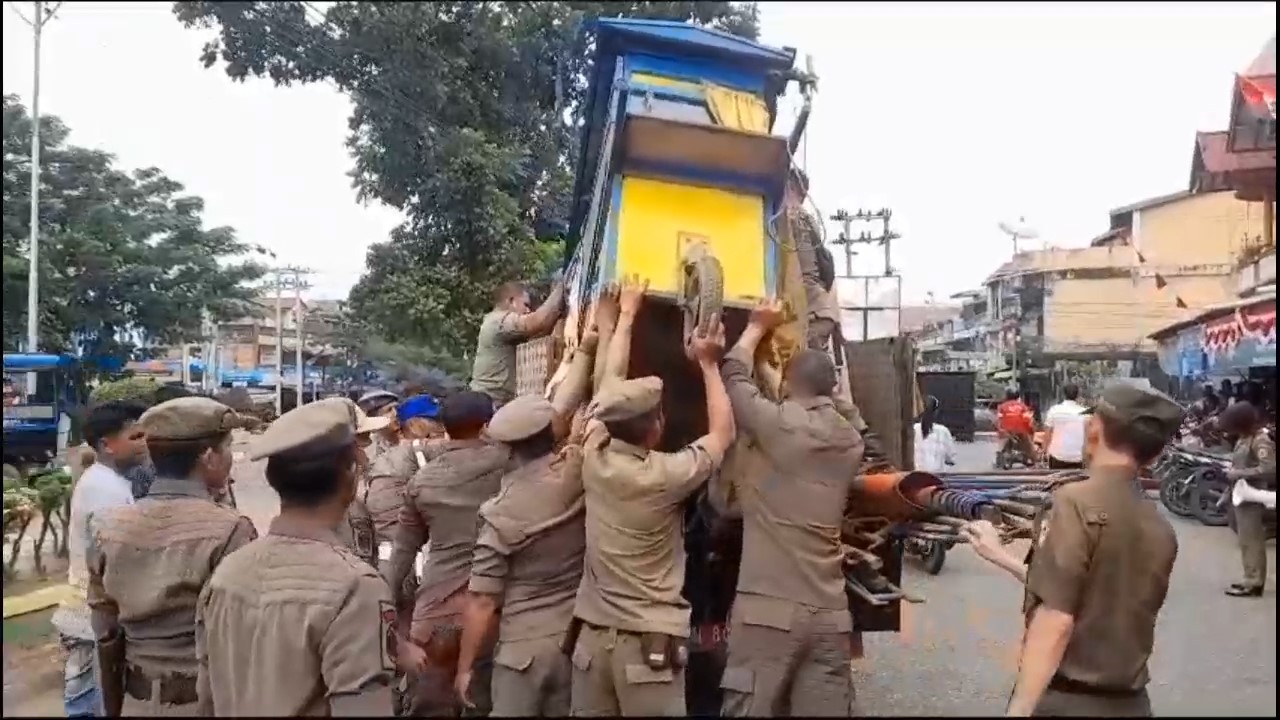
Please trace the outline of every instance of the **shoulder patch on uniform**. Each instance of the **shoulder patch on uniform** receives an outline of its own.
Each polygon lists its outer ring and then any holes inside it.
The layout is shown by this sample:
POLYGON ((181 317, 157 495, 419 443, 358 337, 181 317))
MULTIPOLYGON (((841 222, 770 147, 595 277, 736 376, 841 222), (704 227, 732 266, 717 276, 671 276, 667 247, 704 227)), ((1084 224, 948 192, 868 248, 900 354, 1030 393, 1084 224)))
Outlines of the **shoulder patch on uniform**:
POLYGON ((394 603, 387 601, 379 601, 380 636, 382 640, 382 657, 383 669, 389 671, 395 671, 397 666, 397 647, 396 624, 397 615, 394 603))
POLYGON ((1042 515, 1040 521, 1040 525, 1038 535, 1036 539, 1036 546, 1038 547, 1043 545, 1048 536, 1050 524, 1051 509, 1047 509, 1042 515))

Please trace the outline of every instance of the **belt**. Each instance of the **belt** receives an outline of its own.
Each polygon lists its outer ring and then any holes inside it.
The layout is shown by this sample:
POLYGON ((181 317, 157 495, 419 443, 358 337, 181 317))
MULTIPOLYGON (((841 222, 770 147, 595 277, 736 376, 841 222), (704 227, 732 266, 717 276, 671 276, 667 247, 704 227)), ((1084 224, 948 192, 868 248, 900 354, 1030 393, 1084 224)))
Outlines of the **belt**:
POLYGON ((1145 688, 1134 689, 1130 688, 1107 688, 1070 679, 1060 675, 1056 675, 1051 679, 1048 688, 1063 693, 1101 697, 1128 698, 1137 696, 1145 692, 1145 688))
POLYGON ((194 702, 198 699, 196 677, 190 675, 172 674, 158 679, 158 683, 144 671, 135 665, 128 665, 125 671, 124 690, 130 696, 143 702, 152 700, 153 689, 158 685, 160 703, 168 705, 186 705, 194 702))

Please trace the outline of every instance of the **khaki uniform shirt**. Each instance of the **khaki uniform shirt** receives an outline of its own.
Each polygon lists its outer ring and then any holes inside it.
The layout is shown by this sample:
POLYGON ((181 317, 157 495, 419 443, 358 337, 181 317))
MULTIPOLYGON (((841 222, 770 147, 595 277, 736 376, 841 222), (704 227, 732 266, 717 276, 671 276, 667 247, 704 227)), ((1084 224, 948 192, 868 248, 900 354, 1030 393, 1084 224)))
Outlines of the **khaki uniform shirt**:
POLYGON ((709 478, 717 466, 708 450, 698 441, 674 453, 651 451, 609 437, 603 423, 591 422, 584 444, 583 478, 586 506, 586 559, 582 581, 575 603, 575 616, 590 624, 640 633, 659 633, 688 638, 690 618, 688 601, 682 596, 686 560, 683 536, 683 502, 709 478))
POLYGON ((119 627, 126 638, 126 660, 154 678, 173 673, 195 677, 195 620, 197 596, 214 571, 231 553, 257 537, 252 521, 233 510, 214 503, 204 485, 196 481, 161 478, 154 481, 150 494, 133 505, 112 508, 97 518, 90 554, 88 596, 94 629, 99 638, 107 638, 119 627))
POLYGON ((1153 649, 1156 620, 1167 594, 1178 545, 1172 526, 1144 494, 1135 478, 1121 468, 1092 469, 1088 479, 1061 485, 1051 496, 1051 506, 1035 520, 1036 543, 1029 558, 1024 609, 1027 621, 1039 605, 1075 616, 1074 628, 1057 674, 1065 679, 1103 690, 1130 691, 1143 690, 1149 681, 1148 662, 1153 649))
POLYGON ((373 519, 378 543, 394 542, 403 506, 405 489, 409 479, 434 455, 435 447, 424 443, 415 446, 408 441, 384 451, 372 462, 368 474, 369 480, 364 502, 373 519), (420 462, 418 457, 420 452, 423 456, 420 462))
POLYGON ((200 666, 200 711, 221 716, 292 716, 393 715, 391 683, 395 668, 395 613, 389 589, 376 570, 347 550, 334 533, 296 527, 277 516, 267 535, 243 548, 217 569, 200 598, 197 617, 197 655, 200 666))
POLYGON ((469 588, 473 592, 498 596, 503 606, 499 636, 500 641, 528 640, 563 634, 572 620, 574 602, 582 575, 585 549, 585 519, 581 469, 583 456, 579 447, 569 446, 559 455, 552 455, 528 463, 505 475, 500 493, 480 508, 480 530, 475 548, 469 588))
POLYGON ((848 623, 840 527, 861 460, 864 443, 856 430, 836 409, 830 398, 815 398, 802 401, 787 400, 780 404, 764 398, 750 376, 749 359, 737 348, 726 357, 721 370, 739 431, 754 441, 764 466, 735 478, 722 473, 723 481, 736 481, 736 492, 743 516, 743 548, 738 581, 738 604, 753 596, 798 602, 815 608, 840 611, 844 623, 848 623))
POLYGON ((337 535, 345 547, 374 567, 378 566, 377 552, 373 519, 363 501, 357 497, 348 507, 344 521, 337 529, 337 535))
POLYGON ((1276 482, 1276 445, 1265 429, 1260 429, 1250 436, 1241 438, 1237 441, 1232 456, 1233 468, 1246 471, 1244 478, 1248 484, 1261 489, 1274 489, 1276 482))
POLYGON ((470 388, 488 395, 501 405, 515 398, 517 386, 516 369, 516 346, 525 341, 527 336, 520 324, 521 314, 506 310, 493 310, 484 316, 480 326, 470 388))
POLYGON ((438 455, 413 477, 407 486, 395 552, 396 574, 429 541, 427 557, 415 605, 415 620, 430 616, 433 609, 468 585, 477 533, 479 507, 498 492, 510 453, 505 447, 482 440, 458 440, 444 442, 438 455))

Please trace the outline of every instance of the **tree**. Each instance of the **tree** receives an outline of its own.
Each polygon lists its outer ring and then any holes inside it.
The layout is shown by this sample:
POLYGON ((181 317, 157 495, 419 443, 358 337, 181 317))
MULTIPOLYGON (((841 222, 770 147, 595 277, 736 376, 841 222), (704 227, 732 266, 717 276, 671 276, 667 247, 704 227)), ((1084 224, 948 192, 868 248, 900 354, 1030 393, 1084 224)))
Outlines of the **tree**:
POLYGON ((336 2, 322 14, 307 2, 175 2, 174 13, 188 27, 216 27, 218 37, 206 45, 202 60, 207 68, 221 61, 231 78, 266 77, 279 84, 331 81, 350 95, 354 105, 348 145, 354 157, 353 182, 361 200, 376 199, 405 212, 408 218, 387 241, 369 249, 365 274, 350 295, 353 311, 386 341, 426 346, 463 364, 474 346, 475 330, 497 283, 542 276, 562 260, 559 242, 539 243, 533 228, 566 224, 592 38, 588 21, 604 15, 687 20, 754 38, 759 28, 755 4, 723 2, 447 2, 390 3, 336 2))
MULTIPOLYGON (((200 336, 202 308, 221 320, 242 314, 253 293, 247 284, 263 275, 263 265, 243 259, 247 253, 266 251, 237 239, 231 227, 203 228, 203 200, 183 193, 183 186, 153 167, 126 173, 115 169, 112 155, 67 144, 69 130, 56 116, 41 117, 40 335, 42 351, 75 351, 87 359, 90 371, 117 367, 145 345, 190 341, 200 336)), ((16 349, 25 336, 29 223, 31 118, 16 96, 3 97, 3 332, 5 349, 16 349)))

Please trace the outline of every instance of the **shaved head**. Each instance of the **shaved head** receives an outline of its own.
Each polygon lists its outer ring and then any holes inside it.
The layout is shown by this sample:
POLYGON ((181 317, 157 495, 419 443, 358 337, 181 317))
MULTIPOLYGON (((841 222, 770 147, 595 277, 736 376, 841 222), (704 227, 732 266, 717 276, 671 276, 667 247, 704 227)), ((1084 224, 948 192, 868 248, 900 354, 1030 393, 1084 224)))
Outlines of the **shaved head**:
POLYGON ((805 349, 793 356, 786 368, 785 379, 788 386, 789 395, 800 397, 831 396, 838 382, 833 361, 826 352, 812 349, 805 349))

